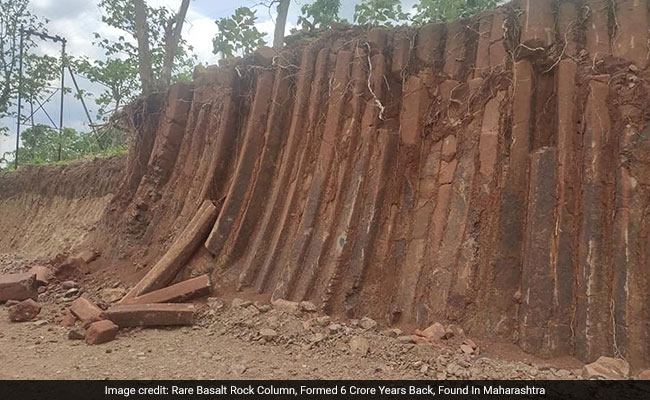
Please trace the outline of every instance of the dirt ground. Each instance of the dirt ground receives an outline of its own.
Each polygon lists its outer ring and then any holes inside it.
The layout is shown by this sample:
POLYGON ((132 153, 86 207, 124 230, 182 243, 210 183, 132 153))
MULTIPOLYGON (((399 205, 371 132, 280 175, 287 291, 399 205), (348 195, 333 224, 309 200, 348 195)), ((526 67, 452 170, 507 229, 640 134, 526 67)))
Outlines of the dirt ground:
MULTIPOLYGON (((0 369, 0 379, 460 379, 576 379, 580 373, 580 364, 571 359, 555 360, 550 362, 525 356, 513 346, 502 346, 479 343, 481 354, 469 356, 460 351, 457 341, 450 340, 443 349, 427 344, 404 343, 391 331, 378 326, 365 330, 358 321, 339 322, 329 321, 307 312, 287 312, 264 305, 245 302, 238 306, 212 298, 200 307, 196 326, 189 327, 121 330, 116 340, 102 345, 88 346, 83 341, 67 339, 70 328, 60 326, 57 321, 67 303, 56 300, 45 304, 35 322, 9 323, 6 306, 0 306, 0 358, 6 367, 0 369)), ((243 303, 237 299, 234 304, 243 303)))

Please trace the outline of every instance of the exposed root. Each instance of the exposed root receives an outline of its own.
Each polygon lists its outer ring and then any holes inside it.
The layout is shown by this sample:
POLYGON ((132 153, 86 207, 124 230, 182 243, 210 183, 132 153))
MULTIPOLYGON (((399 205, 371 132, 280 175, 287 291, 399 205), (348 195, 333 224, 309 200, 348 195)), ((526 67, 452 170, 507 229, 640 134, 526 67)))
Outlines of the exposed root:
POLYGON ((612 321, 613 348, 613 353, 615 357, 621 359, 625 360, 625 358, 620 351, 618 347, 616 335, 616 328, 615 307, 615 303, 613 299, 612 299, 610 303, 610 313, 612 321))
POLYGON ((375 93, 372 87, 371 82, 373 67, 370 55, 371 53, 371 48, 368 42, 364 42, 364 43, 368 50, 367 54, 367 58, 369 69, 367 81, 367 86, 370 92, 373 97, 375 104, 379 110, 378 118, 382 121, 384 121, 384 117, 385 107, 379 99, 375 93))

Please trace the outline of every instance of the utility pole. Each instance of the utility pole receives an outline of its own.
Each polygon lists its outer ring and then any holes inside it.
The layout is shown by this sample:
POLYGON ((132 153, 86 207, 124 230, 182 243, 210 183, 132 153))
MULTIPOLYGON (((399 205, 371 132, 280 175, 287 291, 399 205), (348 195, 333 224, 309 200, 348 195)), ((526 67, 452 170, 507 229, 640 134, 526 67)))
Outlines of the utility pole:
POLYGON ((22 96, 21 92, 22 88, 22 81, 23 59, 23 49, 24 47, 23 42, 24 32, 23 25, 21 25, 20 30, 20 38, 19 61, 19 71, 18 94, 18 105, 17 124, 16 147, 15 155, 14 159, 15 169, 18 170, 18 151, 20 143, 21 116, 21 108, 22 96))
POLYGON ((60 100, 60 108, 59 131, 59 139, 58 148, 57 161, 61 161, 62 144, 63 134, 63 130, 64 128, 63 123, 64 115, 63 117, 64 107, 64 100, 65 90, 64 86, 65 78, 65 69, 66 59, 65 61, 66 54, 65 50, 66 44, 66 39, 61 38, 62 43, 61 58, 61 77, 60 100))
MULTIPOLYGON (((65 68, 66 64, 65 59, 65 55, 66 39, 58 35, 54 36, 39 32, 32 29, 25 30, 21 24, 20 32, 19 69, 18 95, 17 128, 15 158, 14 162, 16 170, 18 167, 18 152, 20 145, 21 113, 22 109, 22 82, 23 60, 23 53, 24 47, 23 40, 25 34, 30 35, 34 35, 44 40, 50 40, 62 43, 61 58, 61 85, 60 89, 61 93, 60 100, 59 140, 58 149, 58 161, 61 161, 61 144, 63 129, 64 96, 65 92, 64 84, 65 82, 65 68)), ((42 105, 40 106, 45 111, 42 105)))

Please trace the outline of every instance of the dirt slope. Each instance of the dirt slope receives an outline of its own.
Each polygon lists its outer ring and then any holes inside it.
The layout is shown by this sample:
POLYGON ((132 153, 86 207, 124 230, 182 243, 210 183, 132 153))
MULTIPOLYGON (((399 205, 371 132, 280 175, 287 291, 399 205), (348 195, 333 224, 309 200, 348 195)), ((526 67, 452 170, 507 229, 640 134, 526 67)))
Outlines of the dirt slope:
POLYGON ((125 160, 123 156, 110 158, 98 158, 91 161, 82 161, 59 165, 47 165, 25 166, 15 173, 0 174, 0 246, 0 253, 28 259, 50 259, 61 253, 81 246, 85 243, 88 233, 96 228, 104 213, 107 205, 121 182, 125 160))

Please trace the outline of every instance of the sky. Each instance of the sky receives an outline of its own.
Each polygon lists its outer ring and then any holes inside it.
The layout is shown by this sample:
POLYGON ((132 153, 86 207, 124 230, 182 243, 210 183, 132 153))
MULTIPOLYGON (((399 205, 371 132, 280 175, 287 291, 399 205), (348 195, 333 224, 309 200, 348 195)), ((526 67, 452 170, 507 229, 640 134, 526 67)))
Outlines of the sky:
MULTIPOLYGON (((102 50, 92 45, 94 31, 105 37, 116 38, 123 33, 118 30, 101 23, 101 11, 97 5, 98 0, 31 0, 30 7, 34 14, 49 19, 48 29, 50 34, 67 38, 67 53, 75 57, 86 56, 97 59, 103 57, 102 50)), ((266 34, 266 43, 272 43, 275 15, 275 6, 271 10, 258 4, 265 0, 191 0, 182 35, 193 48, 200 63, 217 64, 218 58, 212 51, 212 39, 217 33, 215 20, 232 15, 237 7, 246 6, 257 10, 257 29, 266 34)), ((86 118, 80 101, 71 95, 67 95, 64 100, 64 126, 83 131, 88 130, 86 118)), ((0 137, 0 155, 15 149, 16 132, 16 120, 7 118, 0 121, 1 125, 9 127, 10 133, 8 137, 0 137)), ((314 0, 291 0, 286 31, 296 26, 301 6, 314 0)), ((361 0, 341 0, 342 4, 339 16, 352 20, 355 5, 361 0)), ((45 109, 58 125, 59 113, 59 97, 55 95, 53 100, 46 104, 45 109)), ((147 0, 149 6, 165 6, 176 12, 182 0, 147 0)), ((37 51, 56 56, 60 53, 60 46, 51 42, 41 42, 37 51)), ((91 92, 98 92, 99 88, 81 76, 77 76, 78 83, 83 90, 91 92)), ((48 123, 47 115, 39 111, 35 116, 35 123, 48 123)), ((90 98, 87 103, 94 118, 97 107, 90 98)), ((411 8, 415 0, 403 0, 403 7, 405 11, 411 8)), ((70 76, 66 75, 66 86, 72 87, 70 76)))

